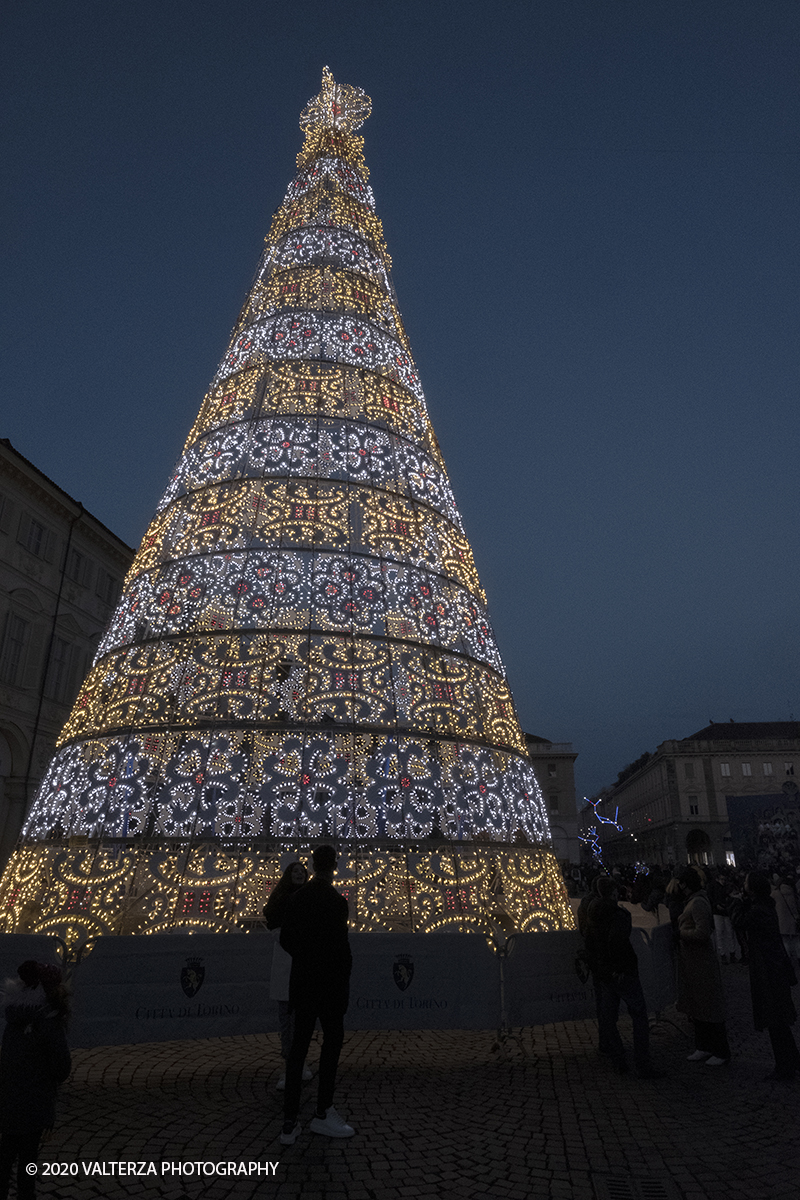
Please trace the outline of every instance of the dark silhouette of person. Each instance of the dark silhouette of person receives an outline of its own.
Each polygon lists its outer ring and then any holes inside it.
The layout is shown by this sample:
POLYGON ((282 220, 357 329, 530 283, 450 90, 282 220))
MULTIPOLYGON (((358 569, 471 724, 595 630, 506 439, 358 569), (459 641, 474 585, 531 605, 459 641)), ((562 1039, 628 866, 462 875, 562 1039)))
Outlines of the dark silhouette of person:
POLYGON ((317 1108, 310 1124, 311 1131, 333 1138, 350 1138, 355 1131, 339 1115, 333 1106, 337 1068, 344 1037, 343 1019, 349 1003, 349 984, 352 962, 348 936, 348 903, 334 888, 333 880, 337 859, 333 846, 323 845, 314 850, 312 858, 314 873, 312 879, 291 897, 284 912, 279 942, 292 958, 289 1001, 294 1017, 294 1033, 286 1067, 286 1084, 284 1098, 284 1124, 280 1139, 283 1144, 293 1144, 302 1129, 298 1121, 303 1067, 317 1018, 322 1028, 323 1040, 319 1063, 317 1108))
MULTIPOLYGON (((585 951, 582 957, 584 963, 588 964, 592 977, 592 983, 595 999, 595 1005, 598 1028, 598 1053, 614 1058, 619 1048, 614 1044, 606 1044, 605 1035, 605 1025, 602 1018, 601 1007, 602 990, 595 975, 589 953, 585 951)), ((603 876, 598 876, 592 881, 590 889, 581 900, 577 910, 577 918, 578 930, 586 943, 587 934, 588 912, 590 904, 598 897, 598 883, 603 876)), ((585 967, 581 979, 585 982, 585 967)))
POLYGON ((54 1124, 57 1087, 70 1075, 71 1061, 66 1038, 67 996, 59 967, 28 960, 18 967, 19 982, 13 981, 5 990, 5 1027, 0 1048, 0 1200, 7 1199, 13 1166, 17 1162, 17 1195, 20 1200, 33 1200, 35 1193, 35 1165, 43 1132, 54 1124))
POLYGON ((747 937, 749 956, 749 969, 754 1025, 757 1030, 768 1030, 775 1060, 775 1069, 768 1078, 779 1080, 791 1080, 800 1070, 800 1055, 790 1027, 797 1019, 790 988, 798 981, 783 942, 768 877, 760 872, 750 872, 745 879, 745 892, 750 901, 741 918, 740 927, 747 937))
POLYGON ((585 945, 598 995, 599 1043, 612 1058, 617 1073, 625 1073, 628 1069, 624 1048, 617 1026, 620 1001, 624 1001, 632 1020, 636 1072, 640 1078, 653 1079, 663 1078, 665 1073, 653 1067, 649 1058, 649 1025, 646 1003, 639 978, 637 956, 630 940, 632 925, 631 912, 619 906, 617 882, 611 877, 600 877, 596 883, 597 894, 586 910, 585 945))

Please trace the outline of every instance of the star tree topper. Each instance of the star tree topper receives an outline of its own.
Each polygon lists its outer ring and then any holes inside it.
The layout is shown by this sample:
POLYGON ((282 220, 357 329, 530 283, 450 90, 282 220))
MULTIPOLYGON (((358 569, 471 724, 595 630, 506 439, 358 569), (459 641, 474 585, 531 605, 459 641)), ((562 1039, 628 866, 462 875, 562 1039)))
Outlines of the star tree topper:
POLYGON ((362 89, 348 85, 340 85, 336 83, 330 70, 326 65, 323 69, 321 90, 318 96, 311 99, 301 113, 300 122, 301 129, 328 128, 351 134, 364 123, 371 113, 371 100, 362 89))

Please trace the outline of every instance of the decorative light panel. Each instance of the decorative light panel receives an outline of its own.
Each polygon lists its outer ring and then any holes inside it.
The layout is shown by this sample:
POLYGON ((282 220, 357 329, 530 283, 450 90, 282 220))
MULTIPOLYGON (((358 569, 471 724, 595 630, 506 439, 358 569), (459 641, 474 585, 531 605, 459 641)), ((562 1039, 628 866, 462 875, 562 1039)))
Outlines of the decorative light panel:
POLYGON ((528 759, 470 548, 430 420, 389 274, 390 264, 356 129, 369 114, 370 100, 358 89, 339 86, 325 68, 322 90, 301 115, 306 140, 294 178, 274 219, 254 282, 214 380, 125 582, 122 596, 63 731, 0 889, 0 911, 5 929, 57 930, 72 939, 118 930, 230 929, 253 923, 278 875, 277 847, 295 848, 324 837, 344 846, 343 884, 358 928, 487 929, 494 920, 519 929, 561 927, 572 923, 552 857, 542 796, 528 759))

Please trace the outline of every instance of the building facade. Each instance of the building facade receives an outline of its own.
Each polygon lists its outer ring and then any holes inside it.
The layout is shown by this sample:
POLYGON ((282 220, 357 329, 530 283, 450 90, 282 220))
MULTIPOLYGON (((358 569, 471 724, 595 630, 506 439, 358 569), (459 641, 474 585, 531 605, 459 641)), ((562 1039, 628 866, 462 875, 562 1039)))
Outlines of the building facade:
POLYGON ((134 551, 4 440, 0 440, 0 862, 4 864, 13 848, 43 772, 54 751, 56 738, 67 717, 117 600, 134 551))
POLYGON ((574 773, 574 765, 577 755, 571 743, 557 743, 525 733, 528 754, 547 806, 554 851, 560 863, 578 863, 580 859, 580 847, 574 773))
POLYGON ((797 797, 800 772, 800 722, 732 722, 714 723, 687 738, 662 742, 653 755, 647 754, 621 773, 616 784, 602 793, 596 810, 604 820, 598 821, 591 808, 582 810, 580 818, 584 837, 589 827, 596 827, 605 863, 641 862, 677 865, 692 861, 719 865, 735 862, 728 820, 727 799, 750 796, 797 797))

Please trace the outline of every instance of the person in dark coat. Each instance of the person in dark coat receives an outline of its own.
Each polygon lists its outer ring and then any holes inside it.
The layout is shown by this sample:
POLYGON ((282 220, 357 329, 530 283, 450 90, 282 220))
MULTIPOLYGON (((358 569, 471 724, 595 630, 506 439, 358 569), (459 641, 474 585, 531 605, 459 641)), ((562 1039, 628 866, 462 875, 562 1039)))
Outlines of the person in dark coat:
POLYGON ((649 1061, 649 1025, 646 1003, 638 973, 638 959, 630 940, 632 925, 631 912, 619 906, 617 882, 611 877, 600 877, 596 882, 597 894, 586 909, 585 946, 598 995, 599 1045, 612 1057, 618 1074, 627 1071, 624 1047, 617 1028, 620 1000, 624 1001, 633 1022, 634 1057, 637 1074, 642 1078, 653 1079, 664 1077, 664 1073, 654 1068, 649 1061))
MULTIPOLYGON (((595 1004, 598 1028, 598 1053, 614 1058, 618 1048, 615 1044, 606 1044, 605 1033, 605 1025, 602 1017, 601 1002, 602 990, 592 968, 592 961, 589 954, 587 950, 581 957, 592 973, 592 982, 595 998, 595 1004)), ((589 905, 598 897, 598 883, 603 876, 598 876, 592 881, 590 889, 581 900, 577 910, 577 919, 578 931, 586 943, 589 905)), ((584 975, 581 982, 585 982, 584 975)))
POLYGON ((319 1062, 317 1110, 309 1126, 313 1132, 336 1138, 350 1137, 355 1132, 332 1107, 338 1061, 344 1037, 343 1019, 349 1003, 349 984, 352 962, 348 936, 348 903, 332 886, 337 854, 332 846, 321 846, 314 850, 312 858, 314 871, 312 879, 291 898, 284 912, 279 943, 292 957, 289 998, 295 1021, 293 1040, 287 1061, 284 1103, 284 1124, 280 1139, 282 1144, 293 1144, 300 1132, 299 1115, 302 1070, 317 1018, 322 1026, 323 1041, 319 1062))
POLYGON ((790 1027, 796 1021, 796 1012, 791 995, 791 987, 798 982, 782 939, 774 901, 767 876, 759 872, 750 872, 745 881, 745 893, 750 901, 741 918, 740 927, 747 939, 754 1026, 759 1031, 766 1029, 769 1034, 775 1061, 775 1070, 768 1078, 779 1080, 791 1080, 800 1070, 800 1055, 790 1027))
POLYGON ((44 1130, 54 1125, 57 1087, 70 1075, 71 1061, 66 1036, 67 1003, 60 968, 28 960, 18 968, 19 981, 9 981, 6 986, 5 1028, 0 1047, 0 1200, 7 1200, 13 1165, 17 1162, 17 1195, 20 1200, 31 1200, 35 1195, 35 1172, 28 1174, 28 1165, 36 1163, 39 1146, 44 1130))

